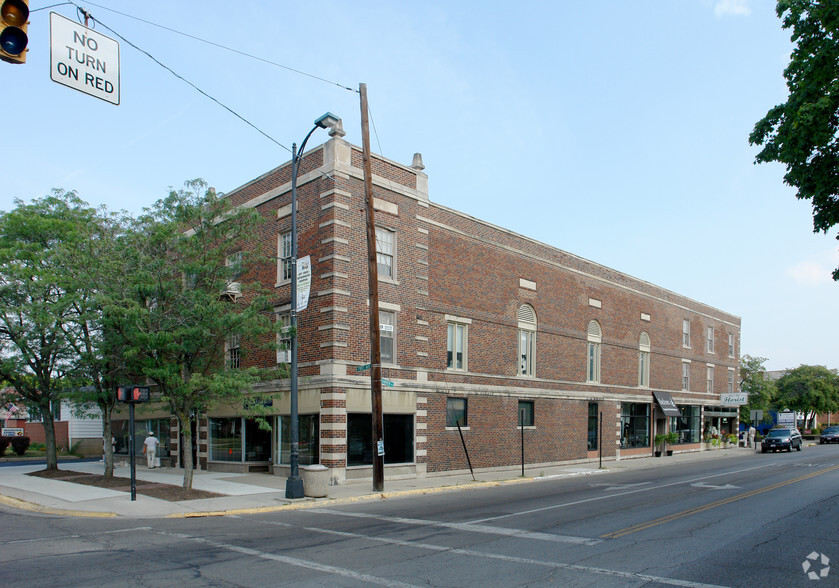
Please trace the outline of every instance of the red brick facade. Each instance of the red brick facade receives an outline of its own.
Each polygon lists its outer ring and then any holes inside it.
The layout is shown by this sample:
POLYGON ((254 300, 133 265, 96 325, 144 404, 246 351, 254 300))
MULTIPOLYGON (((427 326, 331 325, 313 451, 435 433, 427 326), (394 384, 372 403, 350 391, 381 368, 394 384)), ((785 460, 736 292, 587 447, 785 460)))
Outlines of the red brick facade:
MULTIPOLYGON (((519 400, 533 401, 534 425, 524 429, 525 459, 529 465, 592 459, 596 454, 587 450, 589 403, 596 403, 603 414, 603 456, 613 458, 621 454, 621 402, 650 404, 650 428, 663 419, 651 390, 670 392, 679 405, 718 407, 731 373, 737 391, 740 318, 430 201, 422 165, 412 167, 373 157, 376 225, 395 234, 394 277, 379 279, 380 310, 395 314, 395 363, 384 366, 382 376, 396 384, 384 390, 384 413, 414 415, 414 463, 389 465, 390 472, 418 474, 466 469, 466 457, 457 428, 446 428, 447 397, 468 398, 468 425, 462 434, 474 468, 513 467, 520 463, 522 430, 517 426, 519 400), (536 315, 533 375, 519 376, 519 308, 529 303, 536 315), (466 325, 466 369, 447 369, 447 323, 454 321, 466 325), (596 321, 600 329, 600 382, 586 382, 590 321, 596 321), (649 336, 650 386, 639 387, 639 342, 644 332, 649 336), (690 347, 683 346, 683 320, 690 322, 690 347), (690 385, 683 391, 683 363, 688 365, 690 385), (714 366, 711 392, 707 391, 708 366, 714 366), (712 328, 714 352, 708 351, 708 328, 712 328)), ((320 411, 320 462, 332 468, 334 484, 351 475, 370 475, 369 468, 347 468, 347 414, 370 412, 369 372, 357 372, 355 367, 369 363, 366 236, 360 149, 336 137, 303 155, 298 182, 299 256, 312 256, 312 282, 308 308, 298 314, 300 412, 320 411)), ((267 254, 277 257, 280 235, 291 230, 289 163, 228 194, 235 204, 256 207, 265 218, 260 244, 267 254)), ((290 284, 279 279, 279 261, 257 267, 244 281, 257 280, 273 291, 278 311, 290 304, 290 284)), ((244 365, 275 365, 276 356, 243 338, 244 365)), ((288 414, 288 380, 266 383, 259 392, 277 393, 276 414, 288 414)), ((623 456, 653 451, 647 448, 623 449, 623 456)))

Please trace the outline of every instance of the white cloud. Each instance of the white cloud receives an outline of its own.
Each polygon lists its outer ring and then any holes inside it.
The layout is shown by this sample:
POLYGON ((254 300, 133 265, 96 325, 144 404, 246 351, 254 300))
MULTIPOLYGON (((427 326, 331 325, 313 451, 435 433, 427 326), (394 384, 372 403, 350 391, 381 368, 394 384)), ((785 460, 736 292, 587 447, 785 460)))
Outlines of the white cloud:
POLYGON ((788 268, 786 273, 797 283, 804 286, 817 286, 835 283, 832 278, 832 272, 839 264, 839 253, 835 250, 831 250, 815 260, 811 259, 802 261, 793 266, 788 268))
POLYGON ((742 16, 747 16, 751 14, 751 10, 748 5, 748 0, 717 0, 714 11, 716 17, 720 18, 727 15, 742 16))

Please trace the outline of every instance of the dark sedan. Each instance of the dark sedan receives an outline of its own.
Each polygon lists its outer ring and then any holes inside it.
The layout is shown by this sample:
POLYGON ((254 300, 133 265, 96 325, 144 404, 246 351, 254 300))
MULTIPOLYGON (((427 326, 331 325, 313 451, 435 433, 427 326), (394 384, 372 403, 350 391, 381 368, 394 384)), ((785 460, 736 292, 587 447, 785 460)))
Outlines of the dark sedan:
POLYGON ((770 430, 766 437, 762 440, 761 450, 762 452, 786 450, 791 452, 793 448, 801 452, 803 441, 800 432, 795 428, 778 428, 770 430))
POLYGON ((832 443, 839 443, 839 426, 830 426, 825 429, 821 434, 819 440, 819 444, 832 443))

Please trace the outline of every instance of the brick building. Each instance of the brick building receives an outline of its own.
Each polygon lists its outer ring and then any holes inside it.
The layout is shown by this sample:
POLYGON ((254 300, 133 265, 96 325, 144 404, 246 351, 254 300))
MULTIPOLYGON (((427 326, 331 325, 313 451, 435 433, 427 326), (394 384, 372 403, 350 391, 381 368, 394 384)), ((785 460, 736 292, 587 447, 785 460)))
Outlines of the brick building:
MULTIPOLYGON (((468 468, 464 445, 475 468, 519 467, 523 437, 526 463, 533 465, 594 459, 651 455, 654 435, 672 429, 680 435, 676 450, 700 450, 703 431, 712 425, 736 431, 736 408, 720 407, 720 394, 737 391, 740 318, 431 201, 420 155, 409 166, 373 157, 373 178, 378 249, 382 376, 395 384, 384 388, 385 475, 423 475, 468 468)), ((300 465, 319 462, 331 468, 333 483, 372 475, 370 373, 356 369, 369 362, 367 263, 361 150, 331 130, 330 141, 303 154, 298 179, 299 257, 311 256, 312 282, 308 308, 298 314, 300 446, 300 465)), ((263 431, 231 409, 217 408, 197 420, 199 468, 288 473, 289 382, 266 382, 258 392, 274 393, 272 432, 263 431)), ((267 221, 262 228, 263 243, 278 259, 246 276, 274 289, 277 320, 285 321, 290 307, 289 256, 291 223, 291 163, 286 163, 226 195, 237 205, 256 207, 267 221)), ((287 360, 286 352, 258 352, 245 334, 228 348, 246 365, 268 365, 287 360)), ((149 414, 147 424, 166 435, 167 414, 149 414)), ((177 459, 177 428, 173 425, 163 447, 177 459)))

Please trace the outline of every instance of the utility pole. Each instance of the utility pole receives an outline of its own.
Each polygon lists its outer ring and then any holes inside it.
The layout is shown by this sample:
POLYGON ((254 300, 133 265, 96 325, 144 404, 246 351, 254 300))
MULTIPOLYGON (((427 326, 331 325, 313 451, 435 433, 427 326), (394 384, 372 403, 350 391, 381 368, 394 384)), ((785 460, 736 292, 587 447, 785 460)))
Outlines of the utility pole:
POLYGON ((362 154, 365 199, 368 264, 369 318, 371 357, 372 434, 373 476, 373 490, 378 492, 384 490, 384 465, 382 394, 378 291, 378 280, 375 224, 372 185, 372 167, 369 140, 369 125, 366 83, 360 83, 359 88, 361 108, 362 154))

